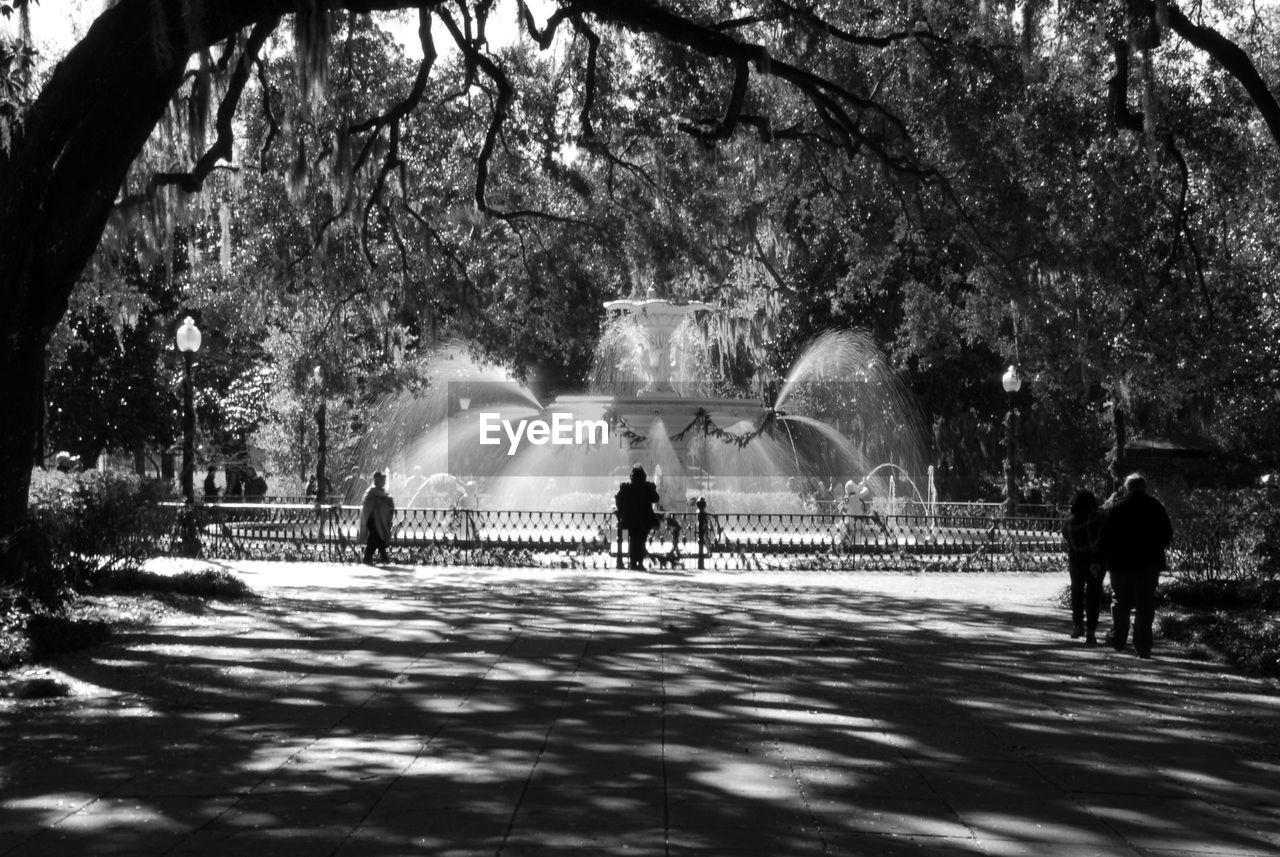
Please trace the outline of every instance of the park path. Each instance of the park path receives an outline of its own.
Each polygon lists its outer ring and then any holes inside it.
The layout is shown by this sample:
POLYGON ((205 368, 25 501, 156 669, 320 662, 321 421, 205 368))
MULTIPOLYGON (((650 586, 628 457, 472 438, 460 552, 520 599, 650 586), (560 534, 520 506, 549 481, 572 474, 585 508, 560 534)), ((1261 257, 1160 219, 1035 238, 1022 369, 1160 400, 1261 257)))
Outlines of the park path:
POLYGON ((1193 855, 1273 855, 1280 852, 1280 690, 1164 648, 1150 661, 1067 639, 1067 616, 1054 602, 1065 574, 663 573, 364 567, 318 564, 231 563, 263 597, 251 604, 212 604, 199 614, 179 613, 52 664, 76 690, 66 699, 0 703, 0 855, 501 855, 1022 855, 1186 857, 1193 855))

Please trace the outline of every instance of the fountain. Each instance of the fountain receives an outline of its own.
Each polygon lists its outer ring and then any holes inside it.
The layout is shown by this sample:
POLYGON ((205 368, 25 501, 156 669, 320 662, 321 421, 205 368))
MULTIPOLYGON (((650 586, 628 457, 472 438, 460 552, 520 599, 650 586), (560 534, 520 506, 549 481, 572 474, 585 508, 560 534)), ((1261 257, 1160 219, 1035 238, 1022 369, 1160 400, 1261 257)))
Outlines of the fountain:
MULTIPOLYGON (((604 308, 613 315, 597 350, 593 389, 585 393, 558 396, 546 406, 506 372, 471 361, 461 347, 449 348, 427 360, 426 391, 401 395, 386 405, 380 425, 366 437, 359 451, 361 471, 390 468, 389 488, 400 504, 450 504, 448 492, 483 493, 484 508, 587 510, 605 509, 633 462, 640 461, 658 483, 666 508, 682 508, 693 496, 706 495, 719 510, 757 512, 833 511, 847 479, 856 477, 887 501, 901 479, 921 503, 925 502, 910 475, 924 472, 921 420, 913 399, 869 337, 854 330, 822 334, 801 353, 772 405, 746 398, 708 395, 704 345, 696 340, 695 316, 715 309, 704 303, 675 303, 650 291, 645 297, 606 301, 604 308)), ((355 501, 364 484, 357 478, 347 490, 347 501, 355 501)))

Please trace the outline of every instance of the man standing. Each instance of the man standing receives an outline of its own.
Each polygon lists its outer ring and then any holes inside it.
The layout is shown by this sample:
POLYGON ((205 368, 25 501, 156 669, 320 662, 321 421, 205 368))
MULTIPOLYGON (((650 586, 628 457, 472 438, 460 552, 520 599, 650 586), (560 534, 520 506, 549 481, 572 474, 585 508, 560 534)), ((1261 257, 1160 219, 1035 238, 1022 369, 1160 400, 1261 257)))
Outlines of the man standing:
POLYGON ((620 526, 628 530, 630 569, 645 571, 644 560, 647 554, 646 544, 649 533, 657 521, 653 505, 660 501, 655 483, 647 480, 647 473, 641 465, 637 464, 631 470, 629 483, 622 483, 615 497, 616 512, 620 526))
POLYGON ((1133 643, 1139 658, 1151 657, 1156 589, 1160 571, 1166 567, 1165 551, 1172 538, 1172 526, 1164 505, 1148 494, 1145 478, 1137 472, 1126 477, 1122 496, 1106 511, 1099 540, 1099 551, 1112 575, 1113 601, 1113 625, 1109 642, 1118 651, 1125 649, 1130 621, 1130 611, 1134 612, 1133 643))

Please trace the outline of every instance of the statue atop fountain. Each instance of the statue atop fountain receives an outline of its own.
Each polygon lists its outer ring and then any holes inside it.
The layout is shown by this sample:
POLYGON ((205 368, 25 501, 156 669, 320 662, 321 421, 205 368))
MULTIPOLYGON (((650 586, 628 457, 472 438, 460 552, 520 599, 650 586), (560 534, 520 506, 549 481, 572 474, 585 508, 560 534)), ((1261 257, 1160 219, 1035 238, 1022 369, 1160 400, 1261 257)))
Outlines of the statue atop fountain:
POLYGON ((690 315, 696 312, 714 309, 711 305, 700 302, 676 304, 667 299, 658 297, 655 288, 650 286, 644 299, 627 298, 608 301, 603 304, 606 311, 632 316, 644 332, 648 353, 650 376, 648 385, 641 391, 641 395, 674 395, 671 379, 672 356, 670 348, 672 336, 690 315))

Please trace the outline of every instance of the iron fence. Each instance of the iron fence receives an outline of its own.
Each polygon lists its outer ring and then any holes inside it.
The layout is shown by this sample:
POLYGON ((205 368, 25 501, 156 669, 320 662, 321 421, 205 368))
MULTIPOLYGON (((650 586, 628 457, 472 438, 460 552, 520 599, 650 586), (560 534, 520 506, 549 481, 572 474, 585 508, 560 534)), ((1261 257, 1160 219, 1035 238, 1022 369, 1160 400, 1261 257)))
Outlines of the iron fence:
MULTIPOLYGON (((650 563, 660 568, 742 569, 747 568, 929 570, 1060 570, 1065 567, 1060 515, 1047 508, 1006 518, 997 504, 946 503, 929 513, 917 503, 901 514, 848 514, 833 512, 797 514, 727 513, 690 510, 664 514, 645 544, 650 563)), ((612 512, 527 511, 409 508, 396 512, 391 553, 395 562, 449 565, 512 565, 598 568, 625 567, 629 551, 628 533, 619 528, 612 512)), ((358 539, 358 505, 271 501, 202 503, 185 519, 181 505, 169 504, 175 514, 171 551, 182 551, 183 526, 194 525, 202 554, 212 558, 359 561, 364 550, 358 539)), ((1257 571, 1250 534, 1222 526, 1206 516, 1184 516, 1174 520, 1175 535, 1167 555, 1172 574, 1189 579, 1222 579, 1249 576, 1257 571)))
MULTIPOLYGON (((784 568, 1033 569, 1061 561, 1060 521, 1053 517, 1003 517, 997 508, 957 509, 950 503, 946 513, 862 514, 817 513, 801 514, 720 513, 692 510, 664 514, 645 545, 651 563, 664 568, 784 568)), ((396 510, 391 551, 396 562, 454 564, 518 564, 598 568, 625 566, 630 540, 611 512, 528 511, 412 508, 396 510)), ((364 548, 359 542, 358 505, 271 502, 214 502, 195 507, 194 523, 203 555, 220 558, 359 560, 364 548)))

